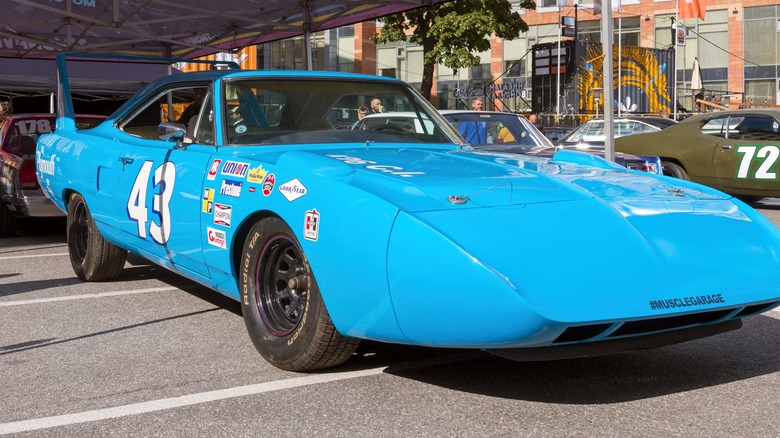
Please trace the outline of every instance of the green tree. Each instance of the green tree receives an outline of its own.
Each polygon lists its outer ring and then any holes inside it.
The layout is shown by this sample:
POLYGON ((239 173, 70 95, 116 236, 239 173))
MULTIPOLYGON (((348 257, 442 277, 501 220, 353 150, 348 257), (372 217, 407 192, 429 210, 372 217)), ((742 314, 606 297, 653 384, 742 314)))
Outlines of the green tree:
MULTIPOLYGON (((471 53, 489 50, 493 33, 500 38, 511 40, 528 31, 528 26, 517 12, 512 12, 512 6, 508 0, 455 0, 384 17, 378 20, 384 25, 380 33, 372 34, 372 41, 377 44, 405 41, 422 46, 424 58, 421 92, 426 99, 430 99, 433 82, 434 66, 438 63, 454 69, 464 68, 479 65, 481 58, 471 53)), ((535 0, 521 0, 519 6, 526 9, 536 9, 535 0)))

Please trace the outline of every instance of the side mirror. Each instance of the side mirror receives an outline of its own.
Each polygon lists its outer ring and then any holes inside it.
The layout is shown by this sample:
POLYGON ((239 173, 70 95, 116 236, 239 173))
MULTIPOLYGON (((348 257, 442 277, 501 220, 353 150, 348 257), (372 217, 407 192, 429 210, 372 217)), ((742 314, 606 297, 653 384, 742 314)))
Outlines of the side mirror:
POLYGON ((161 140, 170 141, 175 141, 180 142, 184 139, 186 132, 186 128, 183 124, 171 122, 163 122, 158 127, 158 136, 161 140))

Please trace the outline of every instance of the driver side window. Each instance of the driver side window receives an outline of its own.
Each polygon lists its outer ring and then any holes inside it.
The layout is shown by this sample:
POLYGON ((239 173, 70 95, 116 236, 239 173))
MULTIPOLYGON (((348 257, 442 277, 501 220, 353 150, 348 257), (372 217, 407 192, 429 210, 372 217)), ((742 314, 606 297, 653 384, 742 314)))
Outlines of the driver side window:
POLYGON ((213 144, 213 108, 209 94, 209 86, 204 84, 179 87, 165 90, 138 106, 128 119, 120 124, 120 128, 128 134, 147 139, 158 140, 158 126, 164 122, 173 122, 183 124, 186 130, 185 141, 194 141, 197 136, 200 143, 213 144), (209 110, 201 111, 203 107, 209 110), (203 119, 198 118, 203 113, 203 119), (204 101, 208 96, 208 102, 204 101), (200 130, 196 130, 200 125, 200 130))

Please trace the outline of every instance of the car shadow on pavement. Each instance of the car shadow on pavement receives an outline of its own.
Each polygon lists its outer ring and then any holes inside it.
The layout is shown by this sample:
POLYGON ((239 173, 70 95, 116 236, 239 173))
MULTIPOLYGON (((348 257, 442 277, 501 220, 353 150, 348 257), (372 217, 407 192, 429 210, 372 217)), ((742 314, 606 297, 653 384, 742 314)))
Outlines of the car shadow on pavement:
POLYGON ((153 264, 137 256, 131 256, 127 259, 131 266, 126 265, 119 278, 114 281, 121 282, 132 282, 153 279, 159 281, 188 293, 210 303, 240 316, 242 315, 241 311, 240 304, 236 301, 194 281, 166 269, 153 264))
POLYGON ((564 404, 599 404, 618 403, 689 391, 780 372, 780 364, 777 353, 780 349, 780 320, 760 315, 746 319, 742 329, 707 338, 658 349, 587 358, 534 362, 515 362, 480 352, 465 350, 443 350, 370 343, 343 367, 352 368, 375 367, 383 362, 389 364, 386 373, 455 390, 501 398, 564 404), (407 361, 418 361, 421 366, 408 366, 407 361), (367 350, 374 350, 368 355, 362 354, 367 350))

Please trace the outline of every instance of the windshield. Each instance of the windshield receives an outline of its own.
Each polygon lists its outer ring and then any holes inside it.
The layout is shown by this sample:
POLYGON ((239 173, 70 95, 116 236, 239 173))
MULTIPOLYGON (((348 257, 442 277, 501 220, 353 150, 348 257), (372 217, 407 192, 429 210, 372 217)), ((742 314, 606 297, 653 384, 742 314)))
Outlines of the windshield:
POLYGON ((530 150, 537 148, 553 147, 549 140, 542 134, 524 117, 509 113, 482 113, 476 112, 469 112, 448 113, 444 116, 460 133, 468 143, 475 147, 493 145, 521 146, 530 150))
POLYGON ((224 104, 226 145, 269 145, 280 144, 373 142, 458 143, 458 136, 429 103, 405 84, 371 81, 326 79, 306 80, 282 78, 264 79, 229 80, 224 87, 224 104), (396 113, 403 116, 396 120, 355 129, 362 118, 373 113, 391 115, 396 113))

